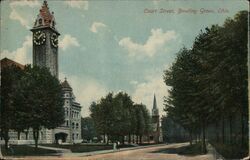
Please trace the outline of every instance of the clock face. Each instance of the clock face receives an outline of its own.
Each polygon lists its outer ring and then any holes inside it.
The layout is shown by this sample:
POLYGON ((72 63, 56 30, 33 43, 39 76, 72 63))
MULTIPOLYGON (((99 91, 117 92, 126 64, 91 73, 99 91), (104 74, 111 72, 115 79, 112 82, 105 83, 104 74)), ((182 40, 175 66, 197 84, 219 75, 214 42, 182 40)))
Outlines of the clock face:
POLYGON ((33 40, 36 45, 41 45, 45 43, 46 39, 46 34, 45 33, 41 31, 36 31, 38 32, 35 32, 33 36, 33 40))
POLYGON ((57 34, 53 33, 51 36, 51 42, 54 47, 58 47, 58 38, 57 34))

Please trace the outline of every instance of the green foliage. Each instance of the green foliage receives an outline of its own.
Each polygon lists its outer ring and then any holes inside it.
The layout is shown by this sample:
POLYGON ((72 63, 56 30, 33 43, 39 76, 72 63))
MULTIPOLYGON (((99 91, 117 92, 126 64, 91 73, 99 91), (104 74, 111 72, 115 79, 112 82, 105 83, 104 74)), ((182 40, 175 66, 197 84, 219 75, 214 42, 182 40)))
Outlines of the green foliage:
POLYGON ((108 135, 112 141, 124 141, 124 136, 130 135, 134 134, 140 136, 144 135, 148 133, 150 129, 150 119, 149 112, 146 108, 146 106, 141 104, 133 105, 133 102, 130 97, 127 93, 120 92, 114 96, 112 92, 108 94, 98 102, 93 102, 90 107, 91 114, 91 118, 92 118, 96 129, 98 133, 104 135, 108 135))
POLYGON ((4 138, 5 142, 5 148, 7 148, 8 144, 9 137, 8 133, 10 129, 15 129, 20 130, 25 124, 17 123, 18 121, 20 122, 18 118, 21 113, 19 113, 17 109, 21 109, 22 106, 18 106, 15 102, 15 97, 19 92, 17 83, 22 77, 24 73, 20 68, 14 65, 13 66, 7 67, 2 68, 1 73, 1 97, 0 118, 0 124, 1 134, 4 138))
POLYGON ((57 78, 52 76, 47 68, 41 68, 37 66, 32 67, 29 65, 22 70, 15 66, 7 67, 2 70, 1 99, 2 104, 1 109, 1 132, 4 132, 6 143, 8 139, 8 133, 9 129, 12 129, 21 132, 30 128, 33 128, 34 138, 37 145, 37 143, 39 130, 43 127, 45 128, 52 129, 57 127, 64 123, 64 112, 63 105, 62 92, 60 83, 57 78))
POLYGON ((85 140, 93 140, 94 136, 95 137, 99 138, 101 136, 99 135, 98 135, 94 125, 94 122, 92 118, 91 117, 87 117, 85 118, 81 118, 81 122, 82 138, 85 140))
POLYGON ((64 123, 64 111, 63 106, 62 91, 61 86, 59 81, 56 77, 52 76, 47 68, 41 68, 37 66, 32 67, 27 65, 24 70, 25 74, 19 82, 19 86, 20 88, 21 94, 19 94, 23 100, 22 102, 18 101, 26 107, 26 111, 28 111, 29 126, 35 129, 39 129, 43 127, 50 129, 56 128, 57 127, 64 123))
MULTIPOLYGON (((170 96, 165 99, 165 110, 168 114, 169 117, 189 131, 192 139, 192 134, 198 134, 202 131, 203 147, 203 151, 205 151, 205 129, 210 124, 215 124, 217 121, 228 117, 230 121, 236 112, 245 118, 247 115, 247 45, 247 11, 242 11, 235 15, 234 19, 227 19, 223 26, 213 25, 201 32, 196 38, 191 49, 182 48, 179 52, 176 61, 172 64, 171 68, 164 72, 164 80, 167 85, 172 87, 169 92, 170 96)), ((232 134, 232 127, 230 127, 230 134, 232 134)), ((243 136, 244 131, 242 131, 240 136, 243 136)))

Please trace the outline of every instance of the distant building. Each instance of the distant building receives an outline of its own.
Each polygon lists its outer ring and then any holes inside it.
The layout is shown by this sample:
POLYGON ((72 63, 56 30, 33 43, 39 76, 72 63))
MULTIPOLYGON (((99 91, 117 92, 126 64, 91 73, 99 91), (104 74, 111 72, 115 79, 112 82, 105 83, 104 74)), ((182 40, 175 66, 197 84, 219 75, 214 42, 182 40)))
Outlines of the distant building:
POLYGON ((159 111, 157 107, 157 105, 156 96, 154 95, 153 103, 152 114, 152 118, 151 116, 152 122, 151 124, 152 128, 152 133, 151 131, 149 138, 150 136, 150 141, 154 141, 156 143, 162 142, 162 133, 160 124, 160 120, 159 111))
MULTIPOLYGON (((33 27, 31 30, 33 33, 33 65, 35 65, 43 67, 47 67, 50 71, 52 75, 58 78, 58 40, 59 32, 56 30, 55 25, 56 24, 55 19, 53 15, 54 13, 50 13, 47 1, 44 1, 42 8, 41 8, 33 27)), ((77 143, 82 141, 81 136, 81 106, 75 99, 73 92, 73 90, 66 79, 61 83, 63 94, 65 114, 65 123, 61 126, 51 130, 44 128, 40 130, 39 137, 39 143, 59 143, 63 142, 68 143, 77 143)), ((10 138, 10 143, 19 144, 27 144, 34 143, 32 129, 30 129, 19 135, 19 138, 17 132, 12 131, 11 130, 9 134, 10 138)), ((15 65, 23 69, 24 65, 18 63, 6 58, 1 60, 1 68, 13 65, 15 65)))

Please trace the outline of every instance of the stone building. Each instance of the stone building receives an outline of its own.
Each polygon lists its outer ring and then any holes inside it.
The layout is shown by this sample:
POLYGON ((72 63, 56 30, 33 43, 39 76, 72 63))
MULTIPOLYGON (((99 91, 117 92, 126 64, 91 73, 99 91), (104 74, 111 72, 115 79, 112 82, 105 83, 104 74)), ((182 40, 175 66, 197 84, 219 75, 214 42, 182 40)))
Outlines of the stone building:
MULTIPOLYGON (((43 67, 47 67, 50 71, 52 75, 58 78, 58 37, 60 34, 56 29, 56 24, 53 11, 51 14, 46 0, 44 2, 35 21, 34 26, 31 30, 33 34, 33 65, 35 65, 43 67)), ((44 128, 40 130, 39 137, 39 143, 78 143, 82 141, 81 136, 81 106, 75 99, 73 92, 73 90, 66 79, 61 83, 63 93, 62 95, 64 100, 65 118, 65 123, 59 127, 51 130, 44 128)), ((19 135, 15 132, 11 130, 9 134, 10 138, 10 143, 15 144, 29 144, 34 143, 32 129, 28 129, 30 130, 25 131, 19 135)), ((23 68, 23 65, 5 58, 1 60, 2 67, 6 67, 13 64, 23 68)))

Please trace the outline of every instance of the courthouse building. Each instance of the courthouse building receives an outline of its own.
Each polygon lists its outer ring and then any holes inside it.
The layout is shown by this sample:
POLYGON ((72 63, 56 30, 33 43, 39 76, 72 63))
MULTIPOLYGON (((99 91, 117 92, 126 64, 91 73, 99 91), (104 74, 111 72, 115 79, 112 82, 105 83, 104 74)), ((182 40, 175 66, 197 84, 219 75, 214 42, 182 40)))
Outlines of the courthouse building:
MULTIPOLYGON (((43 67, 47 67, 50 71, 52 75, 58 78, 58 37, 60 34, 56 28, 56 23, 53 12, 50 11, 46 0, 44 2, 35 21, 34 26, 31 30, 33 34, 33 65, 35 65, 43 67)), ((65 118, 65 123, 59 127, 51 130, 45 128, 41 129, 39 136, 39 143, 77 143, 82 141, 81 134, 81 106, 75 99, 72 88, 66 78, 61 84, 63 92, 62 96, 64 100, 65 118)), ((15 144, 27 144, 34 143, 32 129, 28 129, 30 130, 25 131, 18 136, 17 132, 11 130, 9 134, 10 138, 10 143, 15 144)), ((15 65, 23 69, 24 65, 18 63, 6 58, 1 60, 1 68, 10 66, 11 65, 15 65)))

